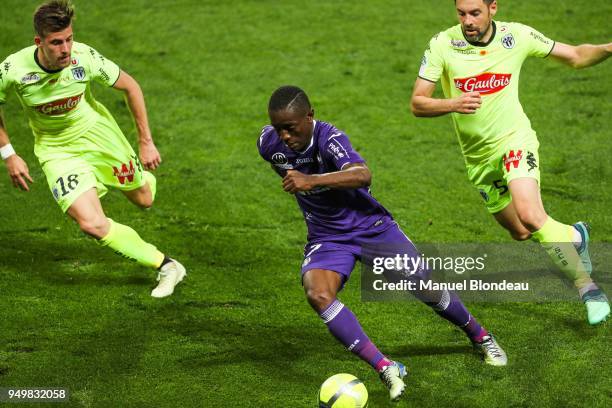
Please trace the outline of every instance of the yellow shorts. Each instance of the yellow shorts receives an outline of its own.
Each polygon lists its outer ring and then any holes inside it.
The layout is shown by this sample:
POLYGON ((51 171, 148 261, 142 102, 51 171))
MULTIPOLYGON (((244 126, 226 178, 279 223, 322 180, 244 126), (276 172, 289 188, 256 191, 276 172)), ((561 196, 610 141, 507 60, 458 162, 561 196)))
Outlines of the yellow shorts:
POLYGON ((128 191, 140 188, 145 184, 144 171, 137 155, 117 126, 102 116, 91 129, 76 140, 67 145, 61 146, 38 146, 36 151, 50 189, 61 210, 65 212, 81 194, 95 187, 100 197, 107 193, 107 185, 121 190, 128 191))
POLYGON ((502 211, 511 201, 508 184, 511 180, 525 177, 534 178, 540 184, 539 156, 538 151, 539 145, 536 139, 534 142, 520 143, 516 145, 510 144, 504 149, 496 154, 489 160, 481 164, 468 166, 468 178, 479 191, 486 204, 488 211, 493 214, 502 211))

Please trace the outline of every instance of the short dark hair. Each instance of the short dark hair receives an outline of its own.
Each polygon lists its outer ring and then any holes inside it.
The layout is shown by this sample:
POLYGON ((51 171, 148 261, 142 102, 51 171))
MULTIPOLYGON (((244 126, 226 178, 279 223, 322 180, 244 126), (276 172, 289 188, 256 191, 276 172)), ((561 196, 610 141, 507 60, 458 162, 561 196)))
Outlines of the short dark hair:
POLYGON ((35 32, 41 37, 43 37, 50 33, 62 31, 71 25, 74 14, 74 9, 71 0, 49 0, 38 7, 35 12, 33 20, 35 32))
POLYGON ((307 112, 311 110, 310 102, 305 92, 300 88, 296 86, 291 86, 282 86, 275 90, 271 96, 269 102, 268 109, 270 112, 274 112, 287 109, 297 110, 307 112))

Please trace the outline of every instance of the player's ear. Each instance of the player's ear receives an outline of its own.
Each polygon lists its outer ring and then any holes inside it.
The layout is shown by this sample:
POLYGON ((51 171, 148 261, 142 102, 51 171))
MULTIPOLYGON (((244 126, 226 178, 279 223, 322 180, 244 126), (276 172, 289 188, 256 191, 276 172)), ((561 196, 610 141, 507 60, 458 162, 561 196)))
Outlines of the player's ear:
POLYGON ((39 37, 41 36, 36 35, 34 38, 34 41, 36 46, 40 46, 40 45, 42 41, 43 40, 39 37))
POLYGON ((493 1, 489 6, 489 10, 492 17, 495 16, 495 15, 497 11, 497 1, 493 1))
POLYGON ((309 120, 309 122, 310 120, 311 122, 314 117, 314 109, 311 108, 307 115, 307 116, 309 120))

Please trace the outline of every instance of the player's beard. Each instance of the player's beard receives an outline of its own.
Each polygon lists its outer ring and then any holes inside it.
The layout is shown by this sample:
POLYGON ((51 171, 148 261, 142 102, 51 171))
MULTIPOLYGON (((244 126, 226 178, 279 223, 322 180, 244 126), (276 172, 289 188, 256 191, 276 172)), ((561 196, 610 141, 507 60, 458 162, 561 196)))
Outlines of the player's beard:
POLYGON ((481 42, 482 39, 490 29, 491 27, 492 22, 490 19, 487 25, 484 30, 481 30, 476 27, 473 27, 470 29, 478 31, 477 32, 476 34, 470 35, 467 32, 467 28, 464 26, 462 26, 462 30, 465 37, 469 41, 475 43, 481 42))

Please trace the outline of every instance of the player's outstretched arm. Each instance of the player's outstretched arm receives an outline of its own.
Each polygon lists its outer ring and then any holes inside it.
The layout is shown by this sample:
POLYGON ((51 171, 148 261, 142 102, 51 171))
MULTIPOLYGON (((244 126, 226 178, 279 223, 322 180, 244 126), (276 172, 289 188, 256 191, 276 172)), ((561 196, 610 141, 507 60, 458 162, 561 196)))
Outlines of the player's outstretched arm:
POLYGON ((550 55, 555 59, 576 69, 589 67, 597 64, 609 58, 612 53, 612 43, 598 45, 584 44, 576 46, 569 45, 557 42, 554 46, 550 55))
POLYGON ((125 72, 121 71, 118 79, 113 87, 124 92, 126 97, 129 108, 135 122, 139 136, 139 154, 141 162, 147 170, 152 170, 157 168, 160 164, 162 160, 153 140, 149 126, 143 93, 138 83, 129 75, 125 72))
POLYGON ((28 182, 33 183, 33 181, 29 173, 28 167, 24 160, 16 154, 11 144, 4 124, 3 113, 0 107, 0 154, 6 165, 9 174, 15 187, 18 187, 25 191, 29 191, 28 182))
POLYGON ((295 170, 288 170, 282 181, 284 191, 291 193, 296 193, 302 191, 308 191, 318 187, 326 187, 336 189, 353 189, 370 186, 371 182, 371 172, 364 163, 353 163, 345 166, 345 168, 339 171, 321 174, 305 174, 295 170))
POLYGON ((411 100, 411 110, 414 115, 418 117, 435 117, 454 112, 464 114, 474 114, 481 104, 481 95, 477 92, 462 93, 459 97, 447 99, 439 99, 431 97, 435 90, 436 84, 421 78, 417 78, 414 87, 413 94, 411 100))

